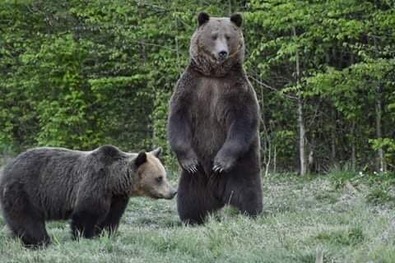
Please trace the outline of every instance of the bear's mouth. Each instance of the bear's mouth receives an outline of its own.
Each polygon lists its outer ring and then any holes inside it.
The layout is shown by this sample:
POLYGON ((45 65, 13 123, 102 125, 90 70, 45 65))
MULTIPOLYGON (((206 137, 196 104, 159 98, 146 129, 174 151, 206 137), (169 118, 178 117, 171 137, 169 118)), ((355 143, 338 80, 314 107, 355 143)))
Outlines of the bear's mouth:
POLYGON ((174 193, 166 195, 162 194, 151 194, 150 197, 154 199, 165 199, 169 200, 173 199, 176 194, 176 192, 174 192, 174 193))
POLYGON ((218 57, 217 59, 217 63, 221 64, 227 60, 227 57, 218 57))
POLYGON ((216 62, 217 64, 221 64, 225 62, 228 58, 228 56, 221 56, 217 54, 212 54, 212 57, 215 63, 216 62))
POLYGON ((203 49, 203 52, 206 53, 207 56, 211 62, 216 64, 218 65, 223 63, 227 60, 228 56, 220 56, 216 53, 215 52, 211 52, 205 49, 203 49))

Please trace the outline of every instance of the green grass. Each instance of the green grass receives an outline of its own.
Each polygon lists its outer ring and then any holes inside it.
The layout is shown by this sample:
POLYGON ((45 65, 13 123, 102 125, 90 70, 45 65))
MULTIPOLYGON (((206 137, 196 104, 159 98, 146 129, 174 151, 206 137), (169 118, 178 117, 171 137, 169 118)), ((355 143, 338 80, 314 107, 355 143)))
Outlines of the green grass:
POLYGON ((53 240, 53 244, 48 249, 33 251, 22 247, 18 240, 11 238, 0 216, 0 262, 7 262, 146 262, 307 262, 315 262, 317 255, 322 256, 324 262, 395 262, 395 209, 393 176, 371 178, 366 176, 336 173, 331 175, 305 178, 289 175, 270 176, 264 180, 264 213, 256 219, 250 219, 237 213, 232 208, 227 208, 210 218, 206 225, 194 227, 183 226, 177 217, 175 200, 168 201, 162 200, 157 201, 141 198, 133 198, 123 218, 118 234, 110 238, 105 236, 92 240, 71 241, 68 222, 52 222, 48 224, 48 230, 53 240))

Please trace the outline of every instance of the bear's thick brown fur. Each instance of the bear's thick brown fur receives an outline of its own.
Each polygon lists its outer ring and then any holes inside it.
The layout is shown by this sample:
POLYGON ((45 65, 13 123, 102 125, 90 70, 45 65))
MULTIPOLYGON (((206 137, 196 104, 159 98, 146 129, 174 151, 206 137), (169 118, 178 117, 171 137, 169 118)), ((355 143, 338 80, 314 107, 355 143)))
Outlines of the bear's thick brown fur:
POLYGON ((4 217, 13 234, 21 239, 26 246, 34 247, 46 245, 51 241, 45 227, 45 220, 62 220, 71 218, 71 225, 72 233, 75 238, 81 236, 91 238, 101 233, 104 228, 110 233, 116 230, 131 196, 148 196, 154 198, 172 199, 176 192, 169 184, 166 178, 166 172, 162 164, 158 159, 161 149, 159 148, 151 152, 129 153, 123 152, 114 146, 106 145, 89 152, 71 150, 62 148, 51 148, 45 147, 32 149, 20 154, 12 161, 5 166, 0 182, 0 199, 4 217))
POLYGON ((190 62, 177 84, 170 103, 170 112, 168 126, 168 134, 170 145, 177 157, 182 170, 177 197, 178 212, 182 221, 192 224, 197 223, 203 223, 208 214, 228 204, 236 207, 243 213, 254 216, 262 212, 262 190, 260 172, 259 107, 255 92, 249 81, 243 68, 244 54, 245 47, 241 28, 242 18, 239 14, 235 14, 228 18, 219 18, 211 17, 206 13, 200 13, 198 17, 198 27, 191 39, 190 52, 190 62))

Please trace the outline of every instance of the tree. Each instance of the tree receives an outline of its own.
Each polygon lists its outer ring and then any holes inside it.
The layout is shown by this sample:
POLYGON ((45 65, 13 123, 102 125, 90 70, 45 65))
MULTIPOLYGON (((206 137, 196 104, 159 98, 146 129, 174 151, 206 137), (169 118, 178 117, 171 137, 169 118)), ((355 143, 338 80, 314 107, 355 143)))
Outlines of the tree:
POLYGON ((91 149, 101 144, 112 143, 125 150, 132 151, 162 146, 170 165, 174 159, 168 148, 166 131, 169 97, 180 74, 188 62, 189 40, 196 27, 196 14, 203 9, 214 16, 225 16, 241 10, 244 16, 244 32, 246 43, 246 69, 258 96, 262 112, 261 135, 263 160, 267 172, 298 171, 302 174, 328 171, 336 166, 379 171, 394 170, 395 74, 395 40, 393 36, 395 25, 395 7, 393 1, 365 0, 302 1, 298 0, 238 1, 196 1, 133 1, 128 3, 95 1, 7 1, 0 2, 0 150, 16 152, 37 145, 53 145, 82 149, 91 149))

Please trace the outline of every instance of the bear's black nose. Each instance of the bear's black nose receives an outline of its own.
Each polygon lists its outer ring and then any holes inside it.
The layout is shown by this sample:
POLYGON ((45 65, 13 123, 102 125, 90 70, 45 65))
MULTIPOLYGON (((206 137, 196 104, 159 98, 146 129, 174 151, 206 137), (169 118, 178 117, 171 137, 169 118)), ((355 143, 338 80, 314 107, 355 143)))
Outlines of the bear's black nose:
POLYGON ((229 52, 222 50, 224 51, 220 51, 219 54, 218 52, 219 58, 223 59, 227 57, 228 53, 229 52))

